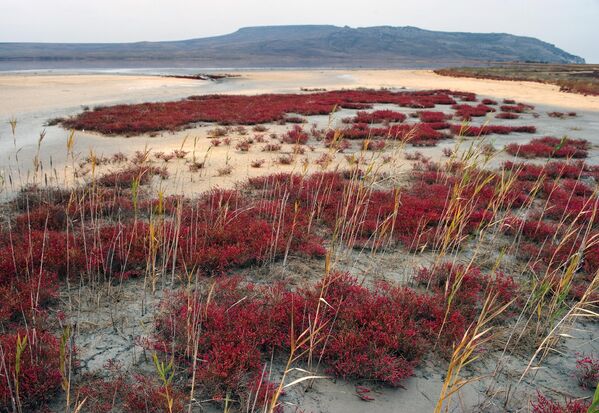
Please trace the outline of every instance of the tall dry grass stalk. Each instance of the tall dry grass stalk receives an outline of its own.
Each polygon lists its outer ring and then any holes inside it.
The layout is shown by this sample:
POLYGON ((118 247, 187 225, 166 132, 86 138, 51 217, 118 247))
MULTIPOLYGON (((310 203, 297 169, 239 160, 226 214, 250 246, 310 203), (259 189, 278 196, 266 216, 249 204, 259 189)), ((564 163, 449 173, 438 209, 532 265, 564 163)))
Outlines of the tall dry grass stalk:
MULTIPOLYGON (((583 297, 572 304, 566 300, 585 249, 595 247, 599 240, 592 232, 592 224, 597 212, 596 202, 571 220, 562 219, 557 227, 565 233, 557 248, 577 239, 583 247, 564 262, 551 262, 542 273, 532 270, 536 256, 517 277, 527 279, 533 274, 523 309, 509 326, 496 326, 494 322, 510 304, 496 306, 496 291, 488 290, 479 315, 453 350, 435 412, 449 409, 452 398, 463 388, 479 378, 463 379, 463 372, 486 354, 481 350, 507 330, 503 352, 531 338, 535 345, 531 358, 520 380, 540 364, 555 347, 572 323, 581 318, 597 318, 595 295, 599 287, 599 274, 595 274, 583 297)), ((394 208, 391 214, 378 222, 368 241, 370 258, 375 260, 378 253, 392 250, 398 244, 394 236, 402 200, 401 185, 405 179, 397 174, 381 178, 385 165, 379 153, 370 153, 363 148, 354 154, 331 232, 316 312, 301 327, 291 324, 289 353, 274 395, 266 404, 265 411, 274 412, 282 403, 280 398, 286 388, 327 377, 318 373, 323 349, 326 345, 334 321, 323 316, 324 310, 331 307, 327 300, 327 291, 334 279, 334 269, 356 249, 368 208, 353 208, 352 205, 368 205, 375 190, 382 187, 394 189, 394 208), (289 382, 289 376, 297 372, 303 376, 289 382)), ((455 305, 455 298, 463 288, 463 278, 467 272, 487 250, 503 241, 502 230, 507 223, 505 210, 511 209, 509 194, 517 183, 518 170, 509 173, 503 170, 494 175, 487 173, 496 157, 486 151, 487 140, 481 137, 470 142, 459 136, 450 158, 438 167, 444 171, 457 170, 457 178, 446 200, 441 224, 435 229, 434 243, 410 251, 415 262, 422 251, 429 250, 434 267, 446 261, 464 262, 464 270, 457 273, 455 279, 445 285, 445 319, 438 335, 442 336, 448 315, 455 305), (494 217, 490 222, 483 222, 473 233, 467 226, 477 207, 476 198, 492 181, 494 191, 485 212, 494 217), (468 246, 469 256, 463 255, 464 245, 468 246)), ((166 193, 161 187, 157 193, 155 206, 146 214, 140 213, 139 203, 144 191, 138 177, 127 190, 134 206, 135 219, 148 224, 146 261, 143 279, 143 298, 162 289, 181 285, 189 292, 198 292, 203 285, 198 267, 177 269, 183 202, 179 199, 170 213, 165 208, 166 193)), ((287 189, 276 185, 258 196, 262 201, 277 200, 273 208, 276 221, 264 266, 274 262, 280 245, 284 246, 282 264, 285 268, 289 261, 291 243, 297 231, 296 223, 301 212, 308 217, 307 232, 315 231, 324 208, 318 201, 321 196, 331 196, 332 190, 323 176, 313 190, 303 212, 299 203, 294 204, 291 230, 284 233, 286 206, 291 196, 287 189)), ((99 232, 105 218, 100 211, 101 189, 97 182, 99 173, 98 156, 90 151, 91 179, 87 187, 70 191, 69 205, 77 205, 82 211, 77 217, 67 212, 67 232, 79 231, 93 236, 81 247, 87 254, 102 242, 99 232)), ((123 286, 123 274, 93 267, 91 260, 84 275, 74 287, 66 277, 68 310, 76 314, 86 292, 95 293, 95 303, 99 309, 103 287, 116 294, 123 286)), ((214 287, 211 283, 206 301, 197 306, 191 300, 198 297, 190 293, 186 323, 188 334, 185 356, 192 360, 192 369, 188 413, 196 403, 198 346, 214 287)), ((72 331, 66 326, 61 340, 60 355, 61 384, 66 396, 66 411, 80 411, 86 400, 73 403, 72 389, 74 340, 79 332, 78 327, 72 331)), ((223 228, 239 211, 237 205, 229 204, 222 196, 215 206, 213 228, 223 228)), ((74 175, 70 177, 65 166, 65 184, 81 181, 74 174, 78 160, 75 151, 75 131, 69 131, 65 149, 74 175)), ((48 183, 40 156, 45 132, 41 132, 37 145, 32 182, 48 187, 48 183)), ((508 255, 514 255, 520 247, 522 228, 516 228, 517 234, 497 257, 492 269, 499 269, 508 255)), ((155 357, 154 364, 161 381, 167 387, 172 383, 176 362, 164 362, 155 357)), ((532 201, 543 188, 543 181, 540 177, 531 187, 531 199, 516 210, 519 215, 526 216, 539 206, 532 201)), ((13 410, 20 411, 18 372, 8 372, 0 346, 1 368, 7 376, 12 375, 13 410)), ((337 156, 343 135, 337 130, 329 147, 330 156, 337 156)), ((393 145, 393 155, 404 153, 409 137, 393 145)), ((256 395, 246 407, 247 411, 255 411, 260 403, 256 395)), ((150 151, 146 146, 139 161, 143 164, 149 163, 150 151)), ((133 239, 120 239, 128 252, 133 248, 133 239)), ((308 168, 304 166, 298 173, 301 179, 308 179, 308 168)), ((193 162, 196 162, 197 137, 193 139, 193 162)), ((10 121, 15 144, 17 120, 10 121)), ((198 219, 201 211, 192 209, 190 220, 198 219)), ((363 259, 367 247, 362 247, 355 261, 363 259)), ((549 207, 547 200, 539 211, 542 217, 549 207)), ((172 410, 173 400, 167 393, 167 404, 172 410)), ((200 244, 203 239, 199 232, 194 235, 200 244)), ((116 215, 113 219, 119 223, 123 217, 116 215)), ((225 411, 231 408, 228 396, 225 411)), ((206 165, 209 150, 202 159, 206 165)), ((264 368, 263 378, 270 376, 264 368)), ((189 136, 181 144, 182 151, 189 136)), ((147 310, 142 303, 142 315, 147 310)))
POLYGON ((480 356, 477 352, 494 338, 491 333, 493 329, 492 322, 508 308, 512 304, 510 302, 500 306, 496 305, 497 293, 491 290, 487 294, 480 313, 475 323, 469 328, 466 331, 460 342, 455 346, 447 369, 447 373, 444 380, 440 396, 435 408, 435 413, 440 413, 445 405, 445 411, 449 411, 449 407, 452 396, 459 392, 464 386, 480 379, 480 377, 466 379, 460 378, 460 373, 468 366, 476 361, 480 356))

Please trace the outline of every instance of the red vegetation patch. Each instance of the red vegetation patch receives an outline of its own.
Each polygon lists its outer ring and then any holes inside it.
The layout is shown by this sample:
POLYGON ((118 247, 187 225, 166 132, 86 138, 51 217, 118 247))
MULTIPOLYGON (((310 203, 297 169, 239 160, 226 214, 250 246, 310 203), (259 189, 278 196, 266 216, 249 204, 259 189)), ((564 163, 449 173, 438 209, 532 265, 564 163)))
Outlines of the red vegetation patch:
POLYGON ((420 111, 419 113, 418 111, 418 116, 422 122, 429 123, 440 123, 444 122, 449 119, 451 119, 451 115, 448 115, 442 112, 426 111, 420 111))
POLYGON ((33 411, 38 406, 51 399, 60 388, 61 384, 61 376, 59 368, 59 344, 57 339, 49 333, 41 331, 20 329, 17 331, 0 335, 0 347, 2 351, 2 374, 0 374, 0 408, 4 411, 12 411, 13 401, 17 397, 15 389, 18 381, 19 393, 19 402, 25 411, 33 411), (14 377, 18 337, 22 340, 26 337, 23 353, 20 358, 20 372, 17 377, 14 377), (9 372, 10 378, 4 373, 9 372))
MULTIPOLYGON (((242 287, 237 279, 219 280, 211 293, 211 299, 207 305, 204 294, 187 294, 182 292, 176 297, 164 301, 162 314, 157 321, 157 334, 152 341, 152 346, 157 350, 170 352, 172 347, 177 357, 191 366, 190 356, 195 349, 189 348, 188 335, 194 331, 199 331, 198 356, 204 362, 196 364, 196 376, 210 394, 239 393, 261 377, 262 366, 273 352, 286 352, 289 347, 290 330, 294 330, 293 337, 299 337, 309 324, 316 322, 324 327, 314 343, 313 352, 335 376, 347 378, 363 378, 397 386, 412 374, 413 368, 435 340, 446 314, 443 301, 430 294, 419 294, 407 288, 382 283, 372 291, 362 286, 355 279, 343 274, 330 274, 324 286, 320 284, 293 293, 280 287, 269 288, 247 285, 242 287), (322 304, 321 295, 328 305, 322 304), (170 346, 174 337, 175 347, 170 346)), ((450 345, 464 333, 465 321, 457 310, 449 312, 444 344, 450 345)), ((305 343, 297 351, 306 350, 309 343, 305 343)))
POLYGON ((531 403, 532 405, 533 413, 586 413, 591 403, 583 400, 567 400, 563 403, 556 402, 549 399, 540 393, 539 393, 536 401, 531 403))
MULTIPOLYGON (((395 241, 400 242, 412 250, 425 245, 433 249, 441 230, 450 221, 451 209, 448 202, 460 173, 441 170, 434 164, 430 164, 419 171, 415 171, 415 182, 403 191, 374 191, 360 195, 359 186, 354 182, 346 180, 339 174, 316 174, 304 179, 294 175, 280 175, 250 179, 250 184, 253 188, 271 191, 272 201, 279 200, 284 194, 288 194, 289 208, 299 202, 301 210, 310 211, 317 204, 319 206, 314 217, 318 219, 331 230, 341 223, 352 228, 353 239, 359 244, 375 244, 383 241, 371 239, 381 228, 390 225, 393 230, 386 233, 395 241)), ((462 208, 468 208, 467 224, 462 229, 466 232, 471 231, 483 222, 491 218, 490 212, 485 210, 494 197, 493 187, 496 177, 491 176, 483 191, 474 194, 475 183, 463 187, 462 208)), ((527 196, 516 184, 513 190, 502 202, 515 206, 521 205, 527 196)), ((477 179, 489 176, 481 172, 477 179)))
MULTIPOLYGON (((385 139, 405 141, 415 145, 426 144, 430 144, 435 145, 437 141, 448 138, 448 136, 434 129, 431 125, 442 128, 446 125, 440 125, 424 123, 418 123, 413 125, 404 124, 387 127, 375 128, 365 124, 353 124, 350 128, 346 128, 339 131, 342 137, 348 139, 364 139, 381 138, 385 139)), ((337 132, 331 130, 327 135, 327 139, 331 141, 337 132)))
POLYGON ((15 219, 16 228, 22 231, 33 229, 44 230, 42 229, 55 230, 61 230, 65 228, 67 221, 67 214, 64 208, 50 204, 46 204, 35 207, 29 211, 23 213, 16 216, 15 219))
MULTIPOLYGON (((512 235, 522 235, 524 240, 519 247, 519 255, 529 260, 533 267, 542 267, 557 268, 568 262, 573 255, 581 254, 580 273, 593 275, 599 268, 599 244, 592 242, 587 242, 584 235, 588 230, 590 239, 597 238, 599 218, 595 212, 599 207, 599 199, 592 188, 579 179, 595 177, 597 168, 578 162, 550 162, 544 165, 518 164, 507 162, 504 165, 505 170, 512 174, 516 174, 517 178, 524 181, 536 181, 540 189, 536 196, 543 200, 543 211, 536 218, 525 220, 511 218, 506 221, 506 232, 512 235)), ((574 297, 584 291, 589 279, 577 275, 576 291, 571 291, 574 297)))
POLYGON ((10 236, 6 236, 0 244, 0 271, 4 280, 11 281, 15 278, 28 276, 32 277, 43 272, 58 274, 60 276, 66 276, 72 268, 82 269, 84 253, 74 248, 75 240, 74 236, 65 232, 45 231, 33 230, 29 233, 19 234, 14 233, 10 236))
POLYGON ((509 154, 525 158, 534 158, 538 157, 553 158, 586 158, 588 154, 587 150, 590 146, 589 141, 582 139, 574 139, 566 138, 560 139, 553 137, 534 138, 527 144, 517 144, 515 143, 507 145, 505 149, 509 154))
POLYGON ((569 223, 576 219, 583 219, 587 222, 599 222, 599 217, 595 216, 594 210, 598 205, 598 198, 589 188, 589 192, 581 194, 576 194, 576 189, 581 189, 582 184, 578 185, 577 188, 568 188, 563 182, 546 182, 543 188, 542 196, 546 197, 549 206, 546 215, 557 220, 566 219, 569 223))
POLYGON ((285 116, 281 121, 281 123, 293 123, 300 124, 307 123, 307 120, 304 118, 297 116, 285 116))
POLYGON ((590 356, 580 356, 576 361, 576 377, 580 386, 586 389, 594 390, 599 383, 599 361, 596 357, 590 356))
POLYGON ((559 178, 578 179, 582 177, 589 177, 595 175, 599 172, 599 168, 588 165, 581 161, 568 162, 564 161, 555 161, 540 165, 528 163, 516 163, 508 161, 503 164, 503 169, 518 174, 518 179, 522 180, 535 181, 541 178, 548 178, 555 179, 559 178))
POLYGON ((118 188, 128 188, 132 186, 134 182, 141 184, 148 184, 153 176, 158 176, 164 179, 168 178, 168 173, 165 167, 161 168, 153 166, 142 166, 133 166, 103 175, 96 180, 96 182, 99 186, 118 188))
POLYGON ((400 112, 389 110, 379 110, 371 112, 358 112, 351 122, 358 123, 380 123, 385 121, 392 122, 403 122, 407 117, 406 115, 400 112))
POLYGON ((502 112, 496 115, 495 114, 495 118, 500 119, 518 119, 519 117, 519 115, 515 113, 509 112, 502 112))
POLYGON ((165 412, 180 413, 185 411, 183 401, 189 396, 171 385, 167 387, 158 384, 156 381, 144 376, 136 375, 134 384, 125 389, 124 411, 132 413, 140 412, 151 413, 161 413, 165 412), (166 396, 167 390, 170 398, 173 402, 172 406, 169 406, 166 396))
MULTIPOLYGON (((568 262, 571 256, 576 253, 580 253, 582 257, 581 269, 588 274, 594 273, 599 267, 599 246, 594 244, 584 245, 582 239, 574 237, 564 240, 568 226, 546 221, 524 221, 512 218, 504 224, 506 233, 514 236, 521 234, 523 240, 519 246, 518 255, 522 258, 528 260, 534 268, 543 269, 548 267, 552 269, 557 268, 568 262)), ((579 224, 575 227, 584 230, 579 224)), ((581 282, 586 285, 582 276, 581 282)), ((551 212, 553 206, 548 208, 551 212)))
POLYGON ((576 117, 578 113, 574 112, 570 112, 566 113, 557 111, 552 111, 554 112, 549 112, 547 113, 549 117, 562 119, 568 117, 576 117))
MULTIPOLYGON (((5 274, 0 281, 0 301, 2 304, 0 307, 0 322, 11 324, 20 321, 30 322, 34 317, 43 318, 45 307, 50 303, 58 296, 58 278, 55 273, 43 270, 32 274, 27 274, 16 276, 5 274)), ((0 253, 0 259, 10 259, 5 250, 0 253)))
POLYGON ((473 117, 482 117, 487 115, 489 113, 497 110, 487 105, 481 104, 476 106, 465 104, 456 104, 451 106, 455 111, 455 116, 464 120, 469 120, 473 117))
POLYGON ((83 377, 83 382, 76 390, 79 400, 85 400, 84 411, 95 412, 111 412, 117 410, 126 413, 136 413, 140 412, 155 413, 169 412, 180 413, 184 412, 184 402, 188 396, 170 384, 166 386, 159 384, 157 377, 147 377, 135 373, 132 378, 126 378, 119 366, 109 361, 103 368, 110 373, 109 377, 102 378, 96 377, 83 377), (173 402, 170 411, 166 396, 167 392, 173 402))
POLYGON ((495 276, 483 275, 477 267, 467 267, 450 263, 444 263, 435 267, 420 269, 415 277, 415 281, 446 300, 452 295, 452 305, 460 311, 470 323, 478 312, 488 290, 491 286, 498 295, 498 305, 508 304, 518 296, 518 285, 512 278, 498 272, 495 276))
POLYGON ((463 96, 463 93, 444 90, 409 92, 394 92, 383 90, 350 90, 305 94, 268 94, 252 96, 228 95, 215 95, 195 96, 179 101, 109 106, 83 112, 72 118, 63 121, 63 126, 68 128, 92 130, 107 134, 135 134, 163 130, 176 130, 197 122, 217 122, 221 124, 253 124, 283 121, 288 113, 295 113, 306 116, 315 115, 327 115, 337 108, 366 109, 377 103, 385 103, 414 108, 433 108, 436 104, 448 105, 456 103, 452 96, 463 96))
POLYGON ((536 126, 510 126, 488 125, 479 126, 465 125, 457 125, 453 124, 451 128, 452 133, 462 136, 474 136, 472 137, 494 134, 504 135, 516 132, 517 133, 536 133, 536 126))
POLYGON ((303 215, 294 212, 292 205, 282 205, 277 201, 254 203, 241 197, 238 193, 225 191, 216 191, 203 197, 183 211, 183 224, 180 230, 178 262, 184 268, 199 270, 206 274, 219 274, 231 268, 247 266, 283 256, 287 252, 297 252, 310 256, 323 256, 325 252, 320 239, 303 229, 307 223, 303 215))
POLYGON ((527 104, 519 103, 515 105, 504 105, 500 106, 500 108, 502 112, 515 113, 521 113, 525 112, 529 110, 533 110, 534 106, 527 104))
POLYGON ((377 151, 382 150, 385 148, 386 144, 384 140, 364 140, 362 146, 363 150, 368 150, 377 151))
MULTIPOLYGON (((491 73, 480 73, 470 70, 465 70, 457 68, 450 68, 446 69, 438 69, 434 70, 435 73, 444 76, 472 78, 500 80, 523 81, 531 81, 540 83, 553 84, 559 86, 560 91, 595 96, 599 95, 599 87, 596 82, 591 82, 581 76, 579 79, 570 79, 556 78, 544 79, 543 76, 511 76, 507 74, 498 75, 491 73)), ((516 101, 512 99, 504 99, 503 104, 516 104, 516 101)))
MULTIPOLYGON (((553 239, 563 234, 556 222, 569 224, 588 223, 595 238, 599 219, 593 215, 599 203, 592 187, 576 179, 596 177, 599 169, 580 162, 554 162, 543 165, 505 163, 503 172, 518 175, 510 191, 498 198, 499 173, 473 169, 456 162, 442 166, 415 155, 418 160, 410 182, 398 189, 377 189, 364 184, 361 170, 305 175, 281 174, 250 179, 246 186, 234 191, 212 191, 192 200, 180 197, 132 200, 131 182, 144 183, 162 170, 141 164, 108 175, 71 193, 56 191, 22 193, 9 205, 19 212, 0 235, 0 321, 10 327, 41 319, 57 292, 57 280, 71 277, 84 284, 88 280, 115 280, 152 273, 159 266, 175 268, 178 273, 216 275, 293 255, 321 257, 326 253, 323 238, 338 233, 346 245, 372 248, 400 244, 411 250, 437 250, 447 237, 458 245, 497 218, 493 213, 519 207, 529 201, 534 179, 543 179, 535 196, 548 206, 542 217, 506 221, 512 225, 504 230, 523 238, 522 252, 549 267, 554 261, 562 266, 574 252, 583 251, 580 275, 593 274, 599 267, 599 247, 587 248, 576 238, 559 246, 553 239), (459 213, 461 225, 452 224, 459 213)), ((509 303, 519 292, 513 279, 502 274, 483 275, 478 269, 447 264, 419 271, 416 290, 386 283, 367 288, 346 274, 331 274, 324 284, 291 291, 285 286, 242 285, 238 279, 218 279, 213 293, 183 291, 165 300, 155 336, 148 342, 152 348, 175 356, 178 374, 187 375, 195 365, 196 380, 210 396, 257 394, 258 405, 269 399, 274 385, 263 380, 263 366, 274 353, 287 353, 291 329, 296 337, 318 317, 326 339, 315 342, 314 353, 331 374, 339 377, 372 380, 398 387, 431 348, 450 349, 477 315, 487 291, 497 291, 500 303, 509 303), (198 337, 197 350, 190 337, 198 337)), ((29 375, 22 378, 36 384, 23 387, 32 406, 41 403, 56 390, 56 339, 39 331, 30 338, 29 375)), ((123 411, 163 411, 165 389, 154 380, 141 377, 120 383, 123 411)), ((375 128, 357 123, 350 128, 364 134, 423 144, 447 137, 426 123, 375 128)), ((14 334, 3 334, 0 341, 9 361, 14 359, 14 334)), ((306 133, 298 126, 291 131, 290 143, 300 143, 306 133)), ((576 276, 572 296, 587 287, 588 279, 576 276)), ((2 403, 10 403, 9 378, 4 377, 2 403)), ((375 149, 389 142, 381 139, 365 142, 365 149, 375 149)), ((103 398, 87 388, 91 404, 103 398)), ((557 147, 554 138, 542 138, 539 142, 557 147)), ((568 145, 584 144, 573 140, 568 145)))
POLYGON ((498 103, 498 102, 492 99, 486 98, 482 100, 481 103, 485 105, 497 105, 498 103))
POLYGON ((309 138, 308 134, 305 132, 301 126, 295 125, 292 129, 285 133, 282 137, 282 141, 286 143, 293 144, 305 144, 308 142, 309 138))

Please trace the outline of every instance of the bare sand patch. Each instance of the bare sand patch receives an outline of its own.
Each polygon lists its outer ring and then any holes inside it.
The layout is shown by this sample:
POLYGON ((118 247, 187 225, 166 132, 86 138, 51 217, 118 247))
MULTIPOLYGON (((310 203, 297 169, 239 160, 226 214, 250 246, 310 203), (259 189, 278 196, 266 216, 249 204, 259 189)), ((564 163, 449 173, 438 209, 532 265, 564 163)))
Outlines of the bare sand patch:
POLYGON ((0 89, 3 98, 0 102, 0 116, 10 116, 40 110, 47 110, 84 105, 106 104, 115 101, 148 101, 180 98, 196 93, 237 93, 246 94, 280 92, 297 92, 302 88, 325 88, 330 89, 364 87, 370 88, 449 89, 469 91, 479 94, 526 101, 532 103, 558 106, 571 109, 599 111, 599 97, 560 92, 557 86, 530 82, 459 78, 454 78, 437 75, 430 70, 305 70, 271 71, 240 71, 241 77, 223 82, 214 82, 157 76, 94 74, 61 75, 17 74, 0 75, 0 89))
POLYGON ((16 116, 23 113, 84 105, 95 105, 114 100, 121 100, 133 97, 140 100, 147 99, 153 100, 179 97, 184 93, 193 94, 206 82, 189 79, 171 78, 155 76, 103 75, 94 74, 84 75, 46 75, 24 74, 12 74, 8 75, 0 75, 0 89, 2 97, 0 101, 0 116, 16 116))
POLYGON ((284 71, 262 72, 248 72, 242 73, 243 77, 257 81, 269 81, 276 85, 284 85, 291 82, 301 83, 305 87, 322 87, 326 88, 355 87, 377 88, 382 87, 394 88, 403 87, 410 89, 449 89, 473 92, 477 94, 525 101, 531 103, 559 106, 572 109, 599 111, 599 97, 560 92, 557 86, 533 82, 488 80, 484 79, 454 78, 437 75, 431 70, 335 70, 331 71, 284 71), (322 79, 325 74, 328 79, 322 79))

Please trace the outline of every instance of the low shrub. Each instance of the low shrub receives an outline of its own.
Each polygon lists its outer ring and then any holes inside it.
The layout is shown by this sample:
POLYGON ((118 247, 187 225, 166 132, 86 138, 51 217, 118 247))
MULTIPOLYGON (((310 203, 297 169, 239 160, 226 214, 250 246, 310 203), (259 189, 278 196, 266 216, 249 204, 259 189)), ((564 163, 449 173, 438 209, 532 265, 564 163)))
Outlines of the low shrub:
POLYGON ((502 112, 495 115, 495 118, 502 119, 517 119, 520 117, 517 113, 509 112, 502 112))
POLYGON ((153 176, 158 176, 162 179, 168 178, 169 174, 166 168, 161 168, 153 166, 148 166, 140 165, 138 166, 133 166, 105 174, 96 179, 95 183, 100 186, 104 187, 121 188, 129 188, 136 182, 141 185, 148 184, 153 176))
POLYGON ((430 123, 439 123, 444 122, 452 117, 450 116, 452 115, 448 115, 442 112, 426 111, 421 111, 417 113, 419 118, 421 122, 430 123))
MULTIPOLYGON (((345 274, 333 273, 325 282, 294 292, 288 291, 280 285, 268 288, 249 284, 243 286, 237 278, 219 279, 210 293, 212 298, 206 302, 206 293, 180 293, 163 301, 161 314, 157 318, 157 332, 150 342, 154 349, 170 353, 189 365, 195 349, 190 349, 187 338, 191 331, 200 331, 197 353, 202 362, 196 365, 196 376, 208 395, 231 394, 239 397, 260 376, 263 364, 275 353, 285 353, 290 345, 290 337, 298 337, 318 313, 318 322, 325 326, 314 342, 313 352, 325 365, 328 371, 338 377, 374 380, 393 386, 398 386, 411 375, 418 362, 429 350, 445 320, 444 346, 449 346, 465 332, 464 318, 456 311, 446 312, 442 301, 430 294, 419 294, 408 288, 382 283, 372 290, 360 285, 356 279, 345 274), (321 296, 328 305, 322 305, 321 296)), ((307 342, 298 351, 307 350, 307 342)))
POLYGON ((301 126, 295 125, 292 129, 286 132, 282 137, 282 142, 286 143, 298 145, 303 145, 307 143, 309 139, 309 135, 305 132, 301 126))
POLYGON ((385 121, 390 122, 403 122, 407 117, 406 115, 400 112, 389 110, 379 110, 371 112, 358 112, 351 122, 358 123, 364 123, 368 124, 377 123, 381 123, 385 121))
POLYGON ((384 149, 386 145, 384 140, 364 140, 362 144, 362 149, 364 150, 379 151, 384 149))
POLYGON ((510 126, 488 125, 479 126, 465 125, 457 125, 453 124, 451 128, 452 133, 462 136, 474 136, 472 137, 494 134, 506 135, 514 132, 521 133, 536 133, 536 126, 510 126))
POLYGON ((344 90, 327 92, 292 94, 267 94, 251 96, 241 95, 215 95, 193 96, 179 101, 147 103, 99 107, 62 121, 62 125, 67 128, 91 130, 106 134, 118 134, 131 135, 162 130, 177 130, 199 122, 216 122, 222 125, 232 125, 236 124, 253 125, 271 122, 289 121, 288 113, 298 114, 303 116, 320 115, 327 115, 338 108, 357 109, 361 110, 371 108, 374 103, 385 103, 414 108, 433 108, 436 104, 445 105, 456 103, 453 96, 475 100, 475 94, 442 90, 407 92, 409 91, 394 92, 386 90, 344 90))
POLYGON ((497 105, 498 103, 498 102, 492 99, 486 98, 482 100, 481 103, 485 105, 497 105))
POLYGON ((563 403, 556 402, 549 399, 540 393, 538 393, 537 400, 531 403, 533 413, 587 413, 590 403, 582 400, 567 400, 563 403))
POLYGON ((18 399, 23 411, 32 411, 51 399, 59 390, 61 386, 61 374, 59 368, 59 342, 52 334, 43 331, 18 329, 18 330, 0 335, 0 347, 2 351, 2 358, 3 372, 0 376, 0 408, 4 411, 13 411, 13 399, 17 399, 16 390, 16 381, 18 381, 19 392, 18 399), (18 338, 25 342, 20 359, 20 373, 14 377, 18 338), (11 376, 8 378, 6 372, 11 376))
POLYGON ((599 359, 592 356, 588 356, 580 355, 576 361, 576 377, 580 386, 586 389, 593 390, 596 388, 599 383, 599 359))
POLYGON ((466 104, 456 104, 451 107, 455 110, 455 116, 463 120, 469 120, 473 117, 482 117, 487 115, 488 113, 497 111, 491 107, 484 104, 480 104, 475 106, 466 104))
POLYGON ((534 158, 538 157, 555 158, 586 158, 588 154, 587 149, 590 147, 589 142, 583 139, 574 139, 566 138, 560 139, 552 137, 535 138, 527 144, 518 144, 514 143, 507 145, 505 149, 509 154, 525 158, 534 158))

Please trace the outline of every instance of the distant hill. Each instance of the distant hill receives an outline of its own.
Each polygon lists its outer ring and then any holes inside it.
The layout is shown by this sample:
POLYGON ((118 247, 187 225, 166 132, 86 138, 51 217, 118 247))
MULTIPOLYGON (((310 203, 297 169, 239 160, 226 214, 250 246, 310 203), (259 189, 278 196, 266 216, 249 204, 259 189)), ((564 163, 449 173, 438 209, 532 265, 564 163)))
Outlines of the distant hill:
POLYGON ((134 62, 158 62, 188 61, 199 66, 254 67, 398 67, 409 65, 436 66, 467 62, 510 61, 524 61, 558 63, 584 63, 584 59, 566 52, 553 45, 534 38, 518 36, 502 33, 478 33, 444 32, 425 30, 414 27, 393 27, 387 26, 360 28, 340 27, 329 25, 301 25, 297 26, 271 26, 242 28, 233 33, 221 36, 177 41, 120 43, 0 43, 0 62, 21 62, 34 61, 57 62, 98 62, 107 61, 134 62))

